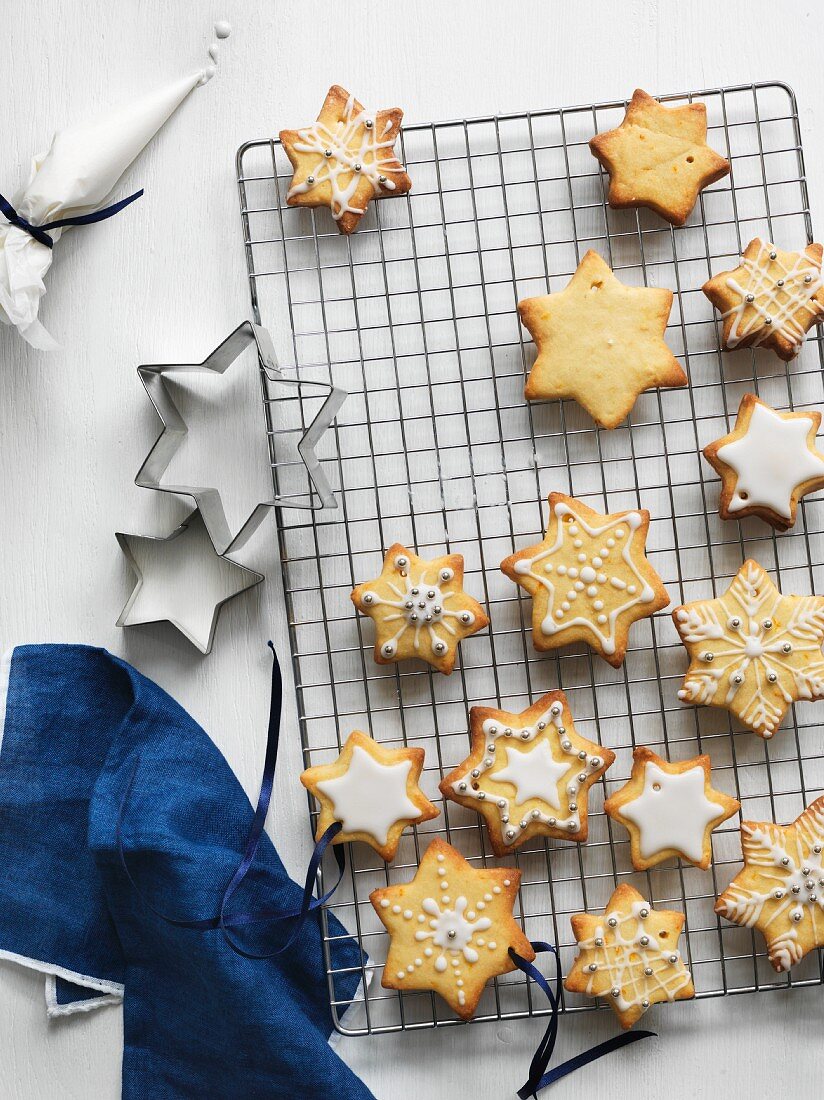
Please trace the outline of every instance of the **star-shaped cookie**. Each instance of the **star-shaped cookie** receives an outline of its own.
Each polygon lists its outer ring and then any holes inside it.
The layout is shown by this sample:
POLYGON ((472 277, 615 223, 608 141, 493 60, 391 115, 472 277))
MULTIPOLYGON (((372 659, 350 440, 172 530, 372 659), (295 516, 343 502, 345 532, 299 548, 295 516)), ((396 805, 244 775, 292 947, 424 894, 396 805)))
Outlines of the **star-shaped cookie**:
POLYGON ((614 208, 648 207, 675 226, 683 225, 694 207, 701 189, 729 174, 730 163, 707 145, 707 110, 703 103, 692 103, 675 107, 666 107, 638 88, 628 105, 624 119, 616 129, 597 135, 589 141, 591 151, 610 176, 609 202, 614 208))
POLYGON ((725 520, 756 515, 780 531, 787 530, 795 524, 798 501, 804 496, 824 487, 824 456, 815 448, 816 436, 822 418, 818 411, 778 412, 752 394, 746 394, 741 400, 733 432, 703 448, 703 454, 722 479, 719 514, 725 520))
POLYGON ((564 983, 567 990, 594 997, 603 996, 611 1005, 624 1029, 630 1028, 652 1004, 694 997, 694 985, 676 947, 685 919, 678 911, 653 909, 638 891, 628 884, 621 884, 613 893, 603 915, 584 913, 573 915, 570 922, 580 951, 564 983))
POLYGON ((374 890, 370 895, 371 904, 390 935, 391 941, 381 983, 385 989, 436 990, 464 1021, 473 1016, 485 986, 489 979, 516 969, 508 953, 510 947, 530 962, 536 956, 531 944, 512 916, 520 880, 520 871, 510 868, 473 868, 452 846, 437 838, 428 847, 412 882, 374 890))
POLYGON ((661 580, 645 557, 645 543, 651 517, 644 509, 602 515, 572 497, 559 493, 550 493, 548 529, 542 542, 506 558, 500 565, 503 572, 533 596, 532 617, 533 645, 542 652, 583 640, 613 666, 618 668, 625 658, 630 625, 666 606, 670 600, 661 580))
POLYGON ((484 628, 490 623, 480 604, 463 591, 463 556, 452 554, 430 560, 423 560, 400 544, 394 544, 386 553, 382 571, 378 578, 358 585, 350 595, 357 609, 375 621, 376 633, 374 660, 380 664, 387 664, 418 656, 442 673, 451 674, 455 664, 458 642, 484 628))
POLYGON ((760 565, 753 560, 745 561, 725 594, 718 598, 686 604, 673 611, 673 620, 690 657, 690 665, 678 696, 683 702, 726 708, 761 738, 772 737, 790 705, 797 700, 815 700, 824 695, 824 597, 814 596, 782 595, 760 565))
POLYGON ((820 796, 791 824, 783 826, 768 822, 741 822, 741 836, 744 866, 717 900, 715 911, 732 922, 748 928, 755 927, 764 935, 771 964, 777 972, 787 971, 813 949, 824 945, 824 799, 820 796))
POLYGON ((370 113, 343 87, 334 84, 329 90, 317 121, 310 126, 297 130, 282 130, 279 138, 295 172, 286 196, 288 205, 315 207, 329 206, 340 231, 348 235, 355 230, 371 199, 407 193, 411 187, 411 181, 395 154, 394 147, 404 113, 399 107, 370 113))
POLYGON ((601 427, 612 429, 623 423, 641 392, 658 387, 677 387, 687 384, 687 376, 663 339, 674 296, 669 289, 627 286, 620 282, 599 254, 590 249, 584 257, 568 285, 561 291, 518 302, 519 316, 536 344, 537 356, 524 387, 527 400, 570 398, 576 400, 601 427))
POLYGON ((631 860, 636 870, 644 871, 670 858, 680 858, 703 869, 708 869, 712 857, 711 832, 740 809, 740 802, 711 786, 710 756, 703 755, 681 762, 669 763, 645 746, 635 748, 630 780, 603 803, 606 813, 625 827, 630 834, 631 860))
POLYGON ((703 291, 721 315, 723 349, 728 350, 758 346, 770 348, 785 362, 798 355, 808 330, 824 317, 824 284, 821 271, 824 248, 818 243, 808 244, 802 252, 788 252, 755 237, 744 251, 740 267, 717 274, 703 285, 703 291))
POLYGON ((469 756, 439 784, 443 796, 478 812, 485 820, 495 855, 504 856, 534 836, 547 836, 580 842, 587 840, 588 828, 587 818, 588 790, 614 762, 614 753, 582 737, 575 729, 565 694, 558 689, 547 694, 519 714, 486 707, 473 707, 470 712, 471 748, 469 756))
POLYGON ((321 807, 316 834, 318 840, 334 821, 340 821, 344 829, 332 840, 335 844, 358 840, 370 844, 387 863, 395 857, 402 833, 411 824, 417 824, 438 816, 439 811, 424 795, 418 786, 424 761, 424 750, 416 747, 390 748, 379 744, 357 729, 350 734, 337 760, 332 763, 308 768, 300 775, 301 783, 315 796, 321 807))

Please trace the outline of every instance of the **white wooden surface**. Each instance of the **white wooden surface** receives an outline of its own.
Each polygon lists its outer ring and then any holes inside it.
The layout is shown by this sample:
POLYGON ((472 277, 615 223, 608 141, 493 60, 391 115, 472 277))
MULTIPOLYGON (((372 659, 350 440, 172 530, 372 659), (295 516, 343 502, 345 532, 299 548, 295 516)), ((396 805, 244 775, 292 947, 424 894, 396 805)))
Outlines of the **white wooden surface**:
MULTIPOLYGON (((813 0, 797 0, 777 14, 776 0, 751 0, 741 9, 701 0, 488 3, 484 0, 412 0, 408 4, 317 0, 305 5, 218 0, 30 1, 3 4, 3 57, 0 74, 4 121, 0 129, 0 190, 9 194, 24 177, 30 156, 48 143, 52 129, 202 65, 213 20, 226 17, 233 25, 216 80, 193 95, 135 167, 128 181, 147 189, 140 203, 109 224, 69 234, 60 244, 42 317, 63 346, 51 356, 30 351, 10 330, 0 330, 0 642, 77 641, 106 645, 163 685, 208 729, 251 792, 258 776, 264 737, 269 662, 262 642, 271 635, 286 649, 273 528, 263 527, 241 558, 270 579, 225 609, 212 655, 204 659, 166 626, 122 633, 113 626, 131 582, 113 537, 115 529, 167 534, 188 505, 134 488, 133 477, 156 433, 156 421, 134 370, 137 362, 200 358, 249 311, 233 172, 234 152, 241 141, 312 119, 328 85, 338 80, 375 107, 401 103, 410 122, 595 101, 629 94, 637 84, 659 93, 756 79, 781 78, 795 87, 800 105, 814 222, 824 227, 824 73, 819 62, 823 11, 813 0)), ((659 1037, 588 1069, 555 1090, 560 1095, 649 1096, 664 1083, 670 1097, 735 1096, 814 1081, 822 1015, 822 991, 816 990, 673 1006, 652 1013, 659 1037)), ((9 966, 0 967, 0 1100, 119 1096, 120 1009, 47 1025, 41 978, 9 966)), ((442 1033, 345 1040, 339 1049, 380 1098, 394 1095, 499 1097, 515 1093, 543 1025, 534 1024, 450 1028, 442 1033)), ((292 873, 300 873, 309 852, 296 730, 286 741, 270 827, 292 873)), ((240 430, 232 426, 218 452, 224 485, 255 496, 240 430)), ((558 1053, 564 1057, 615 1031, 610 1013, 577 1017, 563 1026, 558 1053)))

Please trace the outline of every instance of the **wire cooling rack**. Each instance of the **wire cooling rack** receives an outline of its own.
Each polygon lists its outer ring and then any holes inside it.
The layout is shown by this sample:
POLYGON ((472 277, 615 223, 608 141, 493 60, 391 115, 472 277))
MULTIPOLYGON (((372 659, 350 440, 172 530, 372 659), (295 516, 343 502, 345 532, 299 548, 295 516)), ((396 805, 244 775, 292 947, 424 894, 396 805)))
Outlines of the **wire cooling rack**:
MULTIPOLYGON (((486 703, 516 712, 555 686, 566 690, 579 732, 614 749, 617 762, 590 795, 590 840, 584 845, 534 839, 510 857, 523 871, 517 915, 529 936, 560 944, 565 972, 574 953, 569 914, 604 906, 617 881, 631 881, 656 905, 682 909, 687 919, 683 948, 699 997, 824 982, 820 951, 782 977, 771 971, 760 936, 716 918, 713 903, 741 864, 737 817, 714 832, 711 870, 671 862, 640 875, 630 865, 627 834, 602 813, 603 798, 628 778, 633 745, 646 744, 674 760, 710 752, 715 785, 740 798, 745 818, 790 821, 824 788, 824 751, 811 704, 798 704, 770 743, 732 724, 720 709, 683 707, 675 695, 688 660, 666 611, 635 625, 624 665, 616 671, 581 646, 542 656, 530 644, 530 601, 498 570, 501 559, 543 537, 549 490, 567 491, 603 512, 643 506, 652 513, 647 554, 676 604, 722 592, 746 556, 757 558, 786 593, 824 591, 824 501, 820 493, 803 501, 795 529, 778 537, 761 521, 722 522, 717 515, 718 482, 699 449, 730 430, 742 395, 751 390, 779 409, 824 405, 824 352, 818 329, 790 365, 762 350, 720 353, 718 322, 700 287, 711 274, 737 264, 738 254, 755 235, 796 250, 812 239, 796 102, 788 86, 764 83, 661 97, 671 103, 700 100, 707 104, 710 143, 732 161, 731 175, 705 191, 684 228, 672 228, 648 211, 614 211, 605 204, 605 177, 587 147, 591 135, 619 124, 626 102, 406 127, 399 146, 415 187, 409 196, 373 202, 353 237, 340 236, 328 211, 286 207, 291 168, 277 141, 253 141, 239 149, 237 160, 243 230, 254 314, 272 327, 279 352, 301 377, 327 379, 350 392, 321 456, 340 507, 311 513, 280 510, 278 528, 305 763, 333 760, 351 729, 361 728, 385 744, 418 744, 427 750, 422 785, 442 815, 405 834, 396 861, 387 868, 366 845, 350 846, 347 877, 330 906, 368 952, 362 1022, 342 1024, 343 995, 326 946, 329 991, 338 1030, 356 1034, 423 1028, 458 1022, 434 993, 384 991, 379 980, 388 940, 367 899, 371 888, 409 880, 431 836, 443 835, 475 865, 495 862, 478 815, 440 798, 437 781, 467 755, 469 706, 486 703), (643 394, 624 427, 602 432, 574 402, 524 403, 522 383, 535 352, 518 323, 517 300, 563 288, 588 248, 598 250, 625 283, 670 287, 676 294, 666 338, 690 375, 688 388, 643 394), (462 643, 455 672, 445 678, 417 661, 382 667, 372 661, 372 623, 356 614, 348 597, 353 585, 379 574, 384 549, 399 540, 425 557, 458 550, 466 561, 466 590, 486 604, 492 626, 462 643)), ((517 972, 489 985, 475 1020, 544 1014, 545 1004, 517 972)), ((297 401, 278 413, 304 420, 274 426, 266 404, 275 491, 280 493, 277 433, 297 429, 312 413, 297 401)), ((591 1002, 568 994, 563 1010, 591 1008, 591 1002)))

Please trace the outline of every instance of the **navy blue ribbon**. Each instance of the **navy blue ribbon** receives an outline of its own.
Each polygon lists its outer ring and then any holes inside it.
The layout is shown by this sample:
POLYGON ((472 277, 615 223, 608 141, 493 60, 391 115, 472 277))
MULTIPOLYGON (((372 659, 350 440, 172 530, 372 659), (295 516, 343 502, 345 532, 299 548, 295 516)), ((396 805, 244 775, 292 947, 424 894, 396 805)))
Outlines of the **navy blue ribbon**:
POLYGON ((116 832, 121 864, 130 884, 150 911, 173 926, 199 931, 207 931, 219 928, 230 947, 238 954, 250 959, 270 958, 284 951, 294 942, 307 918, 329 900, 341 882, 345 869, 345 856, 342 846, 332 847, 339 873, 332 887, 319 897, 313 896, 318 870, 327 848, 342 829, 341 822, 333 822, 316 843, 307 871, 301 905, 289 910, 264 909, 232 915, 228 913, 230 901, 241 885, 252 866, 264 831, 265 822, 272 795, 279 744, 282 697, 282 681, 279 663, 273 645, 270 641, 273 658, 269 722, 264 765, 257 804, 241 861, 224 891, 216 915, 197 919, 172 916, 157 909, 143 896, 128 866, 122 835, 122 824, 130 794, 139 765, 139 758, 135 764, 120 803, 116 832), (249 953, 236 942, 229 929, 257 923, 281 921, 295 917, 295 922, 287 938, 273 951, 261 954, 249 953))
POLYGON ((39 226, 33 225, 20 215, 6 198, 0 193, 0 211, 10 224, 26 232, 37 241, 51 249, 55 242, 46 230, 72 226, 80 226, 94 223, 111 218, 144 194, 145 190, 141 189, 131 195, 111 205, 89 214, 55 220, 39 226))
POLYGON ((509 955, 516 967, 538 984, 545 994, 550 1004, 551 1014, 549 1023, 530 1064, 528 1079, 517 1093, 520 1100, 536 1097, 537 1092, 590 1063, 616 1050, 645 1038, 654 1037, 656 1033, 643 1030, 622 1033, 570 1059, 551 1070, 547 1069, 553 1054, 557 1038, 559 1017, 559 1007, 562 997, 561 968, 557 949, 553 945, 540 941, 534 941, 531 945, 536 953, 548 952, 552 954, 555 964, 554 990, 550 985, 544 975, 529 961, 510 948, 509 955))

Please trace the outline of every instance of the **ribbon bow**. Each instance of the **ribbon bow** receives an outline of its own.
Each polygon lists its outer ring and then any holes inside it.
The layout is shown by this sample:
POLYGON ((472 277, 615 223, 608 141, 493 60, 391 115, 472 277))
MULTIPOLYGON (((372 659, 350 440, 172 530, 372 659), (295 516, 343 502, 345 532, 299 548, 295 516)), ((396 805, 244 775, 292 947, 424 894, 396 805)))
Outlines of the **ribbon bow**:
POLYGON ((144 190, 140 189, 128 197, 111 205, 89 214, 55 220, 40 226, 34 226, 18 213, 8 200, 0 193, 0 211, 10 224, 26 232, 34 239, 50 249, 54 247, 54 240, 46 230, 95 223, 112 217, 144 194, 144 190))

